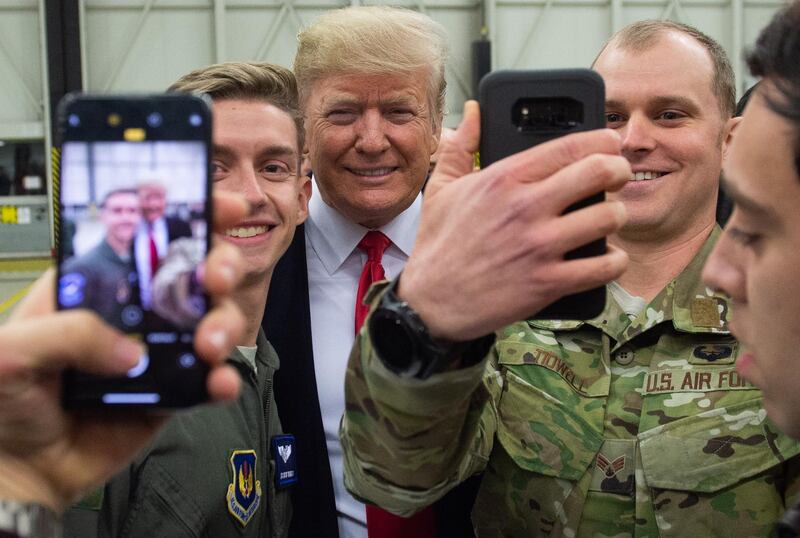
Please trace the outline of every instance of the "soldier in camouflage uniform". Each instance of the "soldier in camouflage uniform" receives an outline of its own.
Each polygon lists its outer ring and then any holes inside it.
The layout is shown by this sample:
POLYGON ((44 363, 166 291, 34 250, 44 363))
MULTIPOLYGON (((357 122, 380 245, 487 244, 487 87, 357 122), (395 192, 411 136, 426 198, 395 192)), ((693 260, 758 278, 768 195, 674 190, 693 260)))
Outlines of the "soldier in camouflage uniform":
MULTIPOLYGON (((483 472, 482 486, 472 516, 478 536, 581 536, 627 537, 766 536, 797 487, 798 446, 767 420, 760 392, 735 370, 740 347, 727 329, 730 312, 727 299, 702 285, 700 271, 720 233, 712 218, 722 155, 734 126, 732 89, 719 91, 719 82, 731 68, 718 45, 693 29, 670 23, 638 23, 616 35, 594 65, 606 80, 608 125, 623 134, 622 151, 633 167, 632 184, 612 196, 626 203, 630 222, 609 241, 632 252, 630 268, 608 288, 606 309, 599 317, 586 321, 522 321, 499 330, 487 362, 453 369, 423 381, 403 380, 386 368, 364 332, 353 351, 347 378, 347 410, 340 430, 346 455, 346 484, 356 495, 404 515, 430 503, 467 477, 483 472)), ((378 286, 369 299, 380 304, 387 292, 378 286)))

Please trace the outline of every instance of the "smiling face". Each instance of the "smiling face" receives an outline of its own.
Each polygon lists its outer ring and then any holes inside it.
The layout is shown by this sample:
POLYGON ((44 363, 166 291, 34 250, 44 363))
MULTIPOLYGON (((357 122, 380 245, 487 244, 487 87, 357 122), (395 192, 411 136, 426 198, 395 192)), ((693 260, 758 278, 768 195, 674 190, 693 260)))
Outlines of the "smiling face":
POLYGON ((139 199, 142 215, 147 222, 152 223, 159 219, 164 214, 166 206, 166 190, 162 185, 155 183, 145 183, 140 185, 138 189, 139 199))
POLYGON ((619 234, 621 238, 635 241, 660 242, 693 236, 713 223, 723 152, 732 123, 723 118, 718 100, 712 89, 713 65, 707 50, 694 38, 676 31, 666 31, 659 35, 656 42, 644 50, 626 50, 612 45, 603 52, 593 67, 604 78, 606 86, 606 113, 608 126, 618 131, 623 139, 622 152, 631 164, 635 176, 622 190, 608 195, 609 199, 621 200, 626 206, 628 221, 619 234))
POLYGON ((704 271, 704 278, 709 286, 727 292, 733 300, 731 329, 746 351, 736 364, 743 375, 763 390, 766 411, 780 428, 793 436, 800 437, 800 363, 797 351, 800 347, 800 284, 798 273, 800 261, 800 178, 794 164, 793 144, 798 135, 786 120, 769 109, 763 96, 765 91, 774 93, 774 87, 766 80, 751 100, 734 137, 730 156, 725 165, 726 189, 735 203, 734 212, 704 271))
POLYGON ((213 107, 213 172, 214 188, 243 194, 251 205, 251 213, 239 225, 228 230, 224 239, 240 248, 245 258, 247 272, 253 276, 270 276, 275 264, 291 242, 296 226, 304 221, 307 215, 311 184, 306 177, 298 175, 298 151, 296 126, 289 114, 264 101, 231 99, 215 101, 213 107))
POLYGON ((106 230, 106 240, 117 253, 124 254, 128 253, 141 217, 138 198, 135 192, 124 191, 109 195, 104 202, 100 215, 101 221, 104 225, 106 230))
POLYGON ((434 128, 428 97, 427 72, 421 71, 408 75, 332 75, 315 82, 305 105, 307 141, 312 168, 323 200, 350 220, 369 228, 376 228, 385 224, 409 207, 420 191, 427 174, 430 158, 438 143, 438 129, 434 128))

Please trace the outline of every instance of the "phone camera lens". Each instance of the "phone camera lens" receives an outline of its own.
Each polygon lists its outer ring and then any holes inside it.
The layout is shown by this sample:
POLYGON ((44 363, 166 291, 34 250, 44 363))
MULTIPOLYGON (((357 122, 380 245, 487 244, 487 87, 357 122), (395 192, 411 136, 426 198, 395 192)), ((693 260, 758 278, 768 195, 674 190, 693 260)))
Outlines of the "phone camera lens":
POLYGON ((189 116, 189 122, 191 126, 195 127, 199 127, 202 123, 202 119, 200 115, 195 113, 189 116))
POLYGON ((80 119, 78 115, 76 114, 70 114, 68 117, 68 122, 70 126, 74 127, 78 127, 80 124, 80 119))
POLYGON ((155 128, 161 125, 163 120, 161 114, 157 113, 158 112, 153 112, 147 116, 147 122, 149 126, 155 128))

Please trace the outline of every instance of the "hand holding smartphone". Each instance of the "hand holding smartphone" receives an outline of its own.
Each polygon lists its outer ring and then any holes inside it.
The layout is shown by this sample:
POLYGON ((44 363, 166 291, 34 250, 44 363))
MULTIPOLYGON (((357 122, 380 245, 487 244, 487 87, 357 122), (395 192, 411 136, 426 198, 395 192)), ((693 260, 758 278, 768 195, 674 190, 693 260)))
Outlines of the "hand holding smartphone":
MULTIPOLYGON (((480 81, 479 94, 481 118, 480 163, 483 168, 504 158, 539 144, 568 134, 605 127, 605 96, 603 79, 594 71, 586 69, 566 69, 535 71, 496 71, 488 74, 480 81)), ((561 298, 533 316, 537 319, 563 319, 586 320, 598 316, 605 307, 605 287, 600 287, 561 298)), ((565 258, 570 259, 602 255, 607 251, 604 238, 566 253, 565 258)), ((603 201, 605 196, 601 192, 566 209, 570 211, 603 201)))
MULTIPOLYGON (((190 245, 202 260, 208 250, 211 213, 210 186, 211 111, 205 99, 189 95, 165 94, 146 96, 66 96, 59 109, 59 129, 61 145, 57 233, 59 237, 57 303, 59 309, 90 308, 111 325, 143 343, 147 351, 125 377, 107 378, 71 371, 65 372, 63 397, 66 407, 178 408, 207 401, 206 380, 208 367, 195 355, 193 322, 177 323, 157 301, 153 286, 159 272, 170 265, 170 252, 190 245)), ((187 296, 198 319, 207 309, 207 298, 196 285, 187 296)))

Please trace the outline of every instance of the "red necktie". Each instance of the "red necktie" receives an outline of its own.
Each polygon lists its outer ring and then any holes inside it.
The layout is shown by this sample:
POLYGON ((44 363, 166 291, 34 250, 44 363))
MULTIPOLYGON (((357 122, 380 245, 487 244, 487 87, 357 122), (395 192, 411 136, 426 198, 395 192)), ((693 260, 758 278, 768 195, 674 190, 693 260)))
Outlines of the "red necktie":
POLYGON ((151 268, 150 278, 152 279, 157 271, 159 264, 159 259, 158 252, 155 241, 154 236, 154 231, 152 226, 148 226, 149 244, 150 270, 151 268))
MULTIPOLYGON (((436 538, 435 514, 431 506, 409 518, 399 517, 373 505, 367 505, 366 510, 368 534, 369 538, 436 538)), ((359 243, 358 248, 366 252, 368 257, 360 276, 355 309, 355 329, 357 334, 369 312, 369 306, 363 304, 363 298, 371 284, 384 278, 385 274, 381 262, 383 254, 390 243, 389 239, 379 231, 369 231, 359 243)))
POLYGON ((382 232, 372 230, 366 233, 358 245, 358 248, 367 253, 368 258, 363 268, 359 281, 356 299, 355 314, 355 332, 357 334, 363 323, 369 310, 369 306, 363 304, 363 299, 372 283, 376 282, 383 279, 385 274, 381 262, 383 254, 391 242, 382 232))

